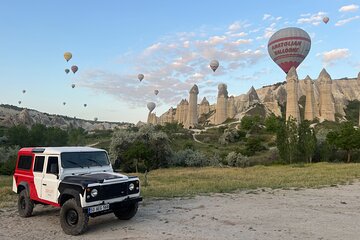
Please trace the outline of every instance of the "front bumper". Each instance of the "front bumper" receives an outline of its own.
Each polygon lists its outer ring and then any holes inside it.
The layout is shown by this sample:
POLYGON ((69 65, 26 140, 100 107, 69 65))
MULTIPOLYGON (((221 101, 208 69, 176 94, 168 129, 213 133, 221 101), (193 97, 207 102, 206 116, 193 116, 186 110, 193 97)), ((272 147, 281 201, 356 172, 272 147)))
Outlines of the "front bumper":
MULTIPOLYGON (((142 201, 142 197, 140 196, 136 197, 128 197, 123 200, 122 201, 109 203, 109 209, 97 212, 91 213, 90 212, 89 216, 94 217, 110 213, 114 212, 114 210, 128 207, 130 205, 142 201)), ((86 213, 88 213, 89 207, 86 207, 82 210, 86 213)), ((102 204, 98 204, 100 205, 105 204, 107 203, 103 202, 102 204)), ((90 206, 92 207, 96 207, 97 205, 93 206, 90 206)))

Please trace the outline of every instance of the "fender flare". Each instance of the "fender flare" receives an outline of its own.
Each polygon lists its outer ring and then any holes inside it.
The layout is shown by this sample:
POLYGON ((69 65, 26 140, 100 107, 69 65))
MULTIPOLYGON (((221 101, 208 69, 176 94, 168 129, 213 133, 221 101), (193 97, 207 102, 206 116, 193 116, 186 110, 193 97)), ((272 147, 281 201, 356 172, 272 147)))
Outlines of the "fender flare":
POLYGON ((79 205, 80 206, 81 206, 80 195, 81 193, 78 191, 74 189, 65 189, 60 195, 58 199, 58 203, 62 206, 64 202, 62 202, 62 199, 64 195, 69 195, 73 197, 79 205))
POLYGON ((30 188, 28 183, 24 181, 20 182, 17 186, 17 194, 18 194, 20 193, 19 188, 19 187, 23 187, 28 194, 30 195, 30 188))

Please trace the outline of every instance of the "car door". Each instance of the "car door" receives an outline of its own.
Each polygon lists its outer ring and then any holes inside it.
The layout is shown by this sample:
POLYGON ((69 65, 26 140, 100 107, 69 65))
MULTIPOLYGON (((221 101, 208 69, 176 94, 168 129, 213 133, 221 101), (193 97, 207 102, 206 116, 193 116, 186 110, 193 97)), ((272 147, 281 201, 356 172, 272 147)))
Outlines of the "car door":
POLYGON ((55 203, 58 203, 58 196, 59 198, 58 188, 60 180, 59 179, 59 160, 58 156, 47 156, 46 164, 46 168, 44 170, 44 176, 42 182, 42 199, 55 203))
POLYGON ((41 198, 42 194, 42 183, 44 172, 44 168, 45 156, 37 156, 39 155, 35 156, 34 167, 33 166, 34 183, 35 187, 37 196, 39 198, 41 198))

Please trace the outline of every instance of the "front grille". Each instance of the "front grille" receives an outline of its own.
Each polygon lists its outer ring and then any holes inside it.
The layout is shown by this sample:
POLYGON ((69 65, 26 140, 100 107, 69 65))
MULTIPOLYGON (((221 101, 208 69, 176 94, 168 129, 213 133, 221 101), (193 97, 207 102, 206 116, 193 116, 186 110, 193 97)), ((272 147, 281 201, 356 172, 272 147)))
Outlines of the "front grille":
POLYGON ((128 185, 127 183, 120 183, 118 184, 104 185, 100 188, 99 197, 101 200, 108 199, 125 196, 127 195, 128 185))
POLYGON ((139 182, 137 179, 136 181, 126 182, 114 184, 104 185, 99 186, 91 188, 91 189, 96 188, 98 191, 98 195, 95 197, 91 197, 90 192, 91 191, 87 191, 86 202, 90 202, 109 199, 121 197, 126 196, 130 194, 134 194, 139 192, 139 182), (128 187, 130 183, 134 183, 135 187, 133 191, 130 191, 128 187))

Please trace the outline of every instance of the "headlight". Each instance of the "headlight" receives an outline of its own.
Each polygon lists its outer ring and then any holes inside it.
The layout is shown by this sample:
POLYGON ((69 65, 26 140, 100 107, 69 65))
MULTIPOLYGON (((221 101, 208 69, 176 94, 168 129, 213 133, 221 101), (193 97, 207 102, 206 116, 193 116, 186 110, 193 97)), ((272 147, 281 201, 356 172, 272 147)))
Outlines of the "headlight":
POLYGON ((91 194, 92 197, 96 197, 98 194, 98 190, 96 189, 92 189, 90 194, 91 194))
POLYGON ((129 190, 132 191, 134 190, 135 186, 133 183, 130 183, 129 186, 129 190))

